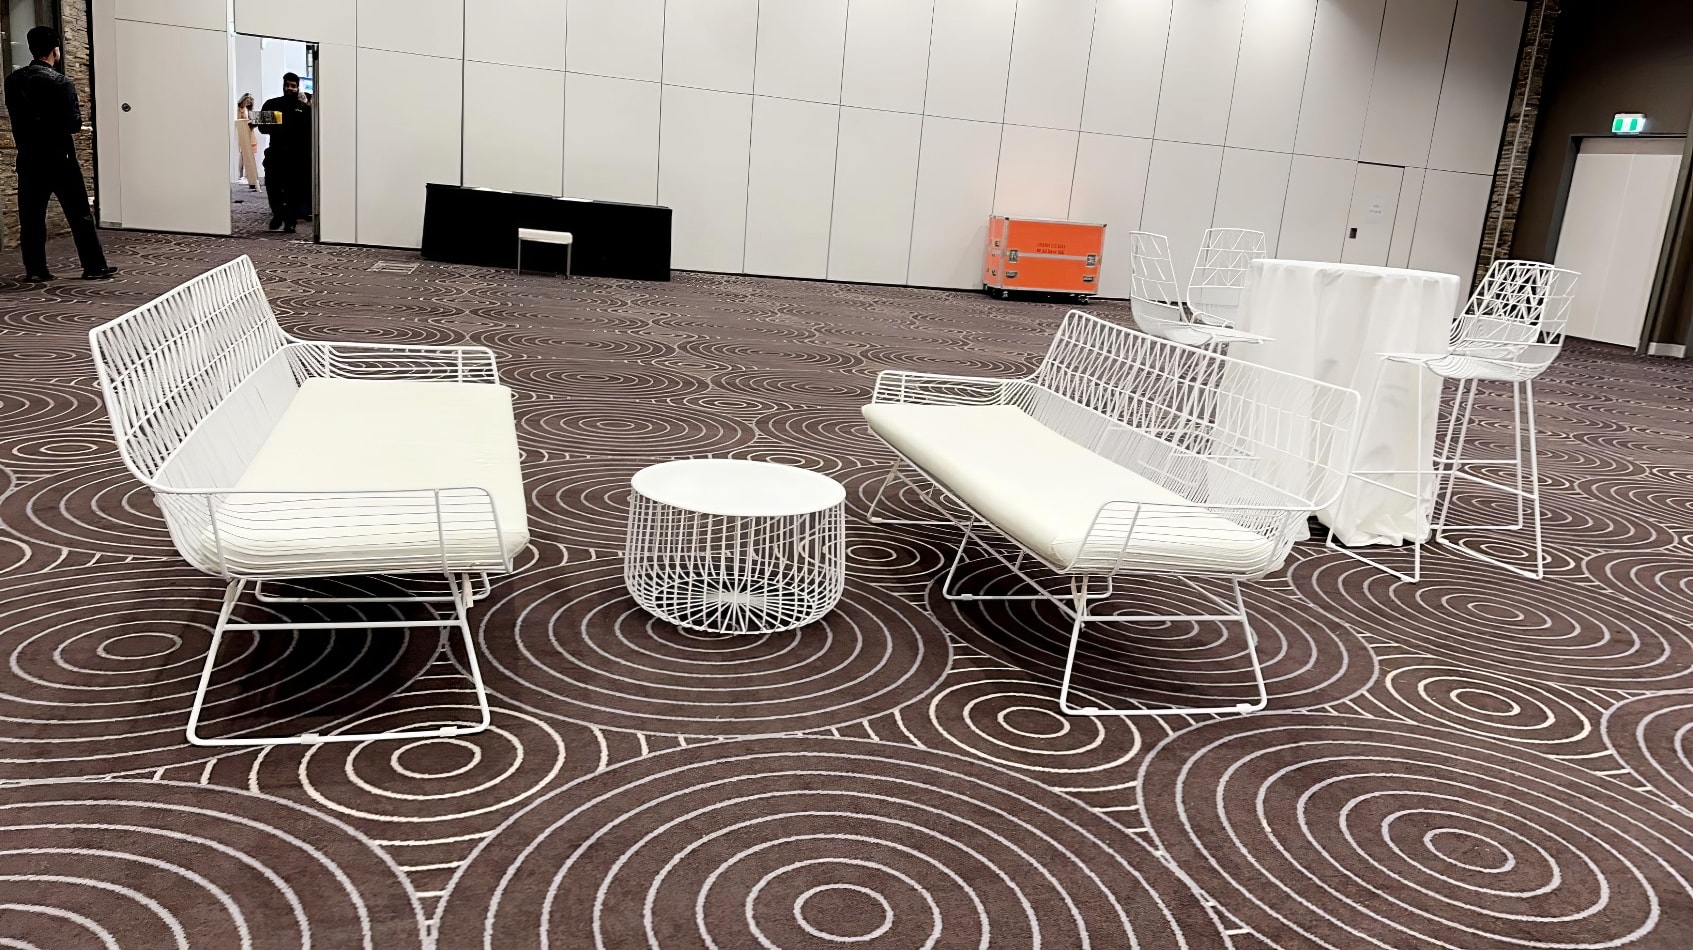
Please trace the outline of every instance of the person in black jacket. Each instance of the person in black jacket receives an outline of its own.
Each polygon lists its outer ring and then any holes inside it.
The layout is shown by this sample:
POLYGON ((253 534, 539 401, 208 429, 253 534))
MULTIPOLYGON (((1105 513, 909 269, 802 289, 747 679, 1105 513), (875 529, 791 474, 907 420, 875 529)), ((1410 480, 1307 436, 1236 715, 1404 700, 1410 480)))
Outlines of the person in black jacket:
POLYGON ((81 110, 75 86, 56 68, 63 60, 58 34, 50 27, 35 27, 26 34, 34 61, 7 76, 4 82, 5 103, 11 119, 17 150, 18 202, 20 218, 20 243, 28 281, 53 280, 46 259, 46 213, 50 198, 56 196, 70 226, 86 279, 104 279, 116 273, 106 262, 91 211, 85 183, 74 152, 73 135, 82 130, 81 110))
POLYGON ((283 95, 266 101, 261 108, 260 121, 255 127, 270 138, 264 158, 266 189, 273 215, 270 221, 270 229, 293 233, 302 207, 309 209, 311 198, 312 129, 311 107, 300 97, 300 81, 297 74, 289 72, 283 75, 283 95), (281 122, 275 122, 279 113, 281 122))

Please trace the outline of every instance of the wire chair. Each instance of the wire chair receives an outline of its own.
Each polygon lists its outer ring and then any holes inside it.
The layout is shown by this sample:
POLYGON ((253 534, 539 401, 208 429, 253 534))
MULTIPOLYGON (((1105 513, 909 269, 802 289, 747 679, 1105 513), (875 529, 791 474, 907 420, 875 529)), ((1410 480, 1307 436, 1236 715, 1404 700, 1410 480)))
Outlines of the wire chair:
MULTIPOLYGON (((1579 274, 1539 262, 1500 259, 1491 266, 1462 313, 1452 322, 1446 354, 1383 353, 1374 384, 1379 390, 1383 373, 1390 364, 1410 365, 1417 373, 1416 404, 1421 406, 1426 375, 1458 383, 1444 427, 1439 433, 1431 469, 1412 471, 1365 470, 1354 473, 1360 481, 1415 499, 1419 506, 1434 502, 1429 532, 1437 542, 1530 579, 1542 580, 1546 561, 1542 527, 1533 383, 1560 354, 1579 274), (1512 411, 1511 456, 1504 458, 1465 457, 1478 386, 1483 382, 1510 384, 1512 411), (1513 498, 1516 518, 1506 524, 1460 524, 1450 522, 1456 485, 1461 481, 1513 498), (1526 568, 1464 545, 1446 536, 1452 532, 1526 531, 1532 532, 1533 566, 1526 568), (1464 469, 1479 466, 1510 469, 1510 481, 1500 481, 1464 469), (1414 485, 1409 490, 1401 483, 1408 478, 1414 485), (1400 479, 1400 485, 1383 480, 1390 477, 1400 479)), ((1407 582, 1421 581, 1423 538, 1412 540, 1412 568, 1408 574, 1338 544, 1331 530, 1328 545, 1407 582)), ((1420 412, 1416 445, 1423 443, 1420 412)))
POLYGON ((1187 302, 1196 320, 1207 325, 1230 328, 1234 327, 1241 306, 1246 280, 1251 263, 1268 255, 1265 233, 1256 230, 1225 228, 1214 228, 1206 231, 1190 277, 1187 302))
MULTIPOLYGON (((153 490, 176 548, 191 565, 228 583, 189 717, 187 737, 193 744, 237 746, 462 735, 488 728, 490 709, 466 614, 471 603, 488 596, 490 574, 510 572, 514 553, 528 542, 521 511, 497 511, 489 489, 471 486, 391 490, 280 491, 240 489, 238 483, 309 379, 380 380, 498 384, 494 355, 486 348, 305 341, 288 335, 278 324, 249 258, 243 255, 90 332, 92 353, 120 455, 133 476, 153 490), (198 729, 221 640, 226 631, 377 629, 431 628, 460 631, 479 706, 477 722, 380 733, 344 733, 268 738, 202 736, 198 729), (432 619, 296 623, 248 623, 231 620, 239 601, 248 593, 266 604, 428 604, 432 619), (276 592, 274 584, 304 579, 419 574, 445 576, 445 586, 411 597, 300 597, 276 592)), ((451 436, 442 436, 440 451, 452 452, 451 436)))
POLYGON ((888 371, 881 373, 866 418, 897 455, 869 510, 872 522, 886 490, 896 479, 921 490, 931 487, 957 509, 964 532, 941 590, 952 600, 1047 600, 1073 622, 1058 701, 1066 714, 1174 715, 1210 711, 1251 712, 1268 704, 1263 672, 1239 584, 1279 570, 1313 511, 1331 504, 1344 486, 1359 404, 1357 392, 1159 338, 1072 310, 1034 374, 1017 380, 888 371), (1255 699, 1230 705, 1107 709, 1070 700, 1077 650, 1084 624, 1109 621, 1161 623, 1180 620, 1240 623, 1256 683, 1255 699), (984 413, 992 413, 991 442, 999 446, 1015 432, 1034 435, 1028 450, 1013 446, 1024 476, 986 473, 999 480, 997 496, 972 476, 951 481, 934 473, 959 470, 959 458, 945 456, 933 435, 959 432, 984 413), (1101 613, 1096 606, 1110 594, 1112 578, 1132 575, 1173 577, 1203 597, 1203 613, 1101 613), (957 576, 971 543, 977 543, 1033 590, 1033 594, 991 595, 958 591, 957 576), (1056 499, 1082 505, 1074 530, 1047 544, 1029 527, 1031 513, 1056 499), (1127 484, 1143 484, 1136 498, 1108 497, 1093 511, 1086 486, 1128 472, 1127 484), (1029 561, 1068 581, 1068 593, 1050 591, 1024 565, 1029 561), (1023 552, 1013 559, 981 539, 989 529, 1015 542, 1023 552), (1074 446, 1090 454, 1076 459, 1074 446))
POLYGON ((1201 321, 1184 305, 1182 291, 1171 256, 1167 236, 1137 231, 1130 234, 1131 292, 1132 315, 1137 327, 1149 334, 1184 345, 1221 351, 1232 343, 1257 343, 1266 341, 1264 337, 1201 321))

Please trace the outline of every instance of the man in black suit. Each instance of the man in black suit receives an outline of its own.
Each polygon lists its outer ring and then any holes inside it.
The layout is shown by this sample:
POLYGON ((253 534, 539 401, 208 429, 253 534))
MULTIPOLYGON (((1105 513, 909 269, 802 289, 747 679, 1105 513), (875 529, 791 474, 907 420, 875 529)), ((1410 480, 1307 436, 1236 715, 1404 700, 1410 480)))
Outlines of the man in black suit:
POLYGON ((58 35, 50 26, 30 29, 26 39, 34 60, 5 78, 4 93, 17 147, 18 197, 20 220, 20 243, 28 281, 52 281, 46 258, 46 215, 49 199, 56 196, 71 229, 86 279, 104 279, 116 273, 106 262, 91 211, 85 183, 74 152, 73 135, 82 130, 82 117, 76 87, 58 70, 63 58, 58 35))
POLYGON ((264 158, 266 189, 273 214, 269 225, 271 229, 293 234, 302 205, 309 209, 311 198, 312 130, 311 106, 300 97, 300 80, 297 74, 288 71, 283 78, 283 95, 268 100, 262 105, 260 120, 255 127, 270 138, 264 158))

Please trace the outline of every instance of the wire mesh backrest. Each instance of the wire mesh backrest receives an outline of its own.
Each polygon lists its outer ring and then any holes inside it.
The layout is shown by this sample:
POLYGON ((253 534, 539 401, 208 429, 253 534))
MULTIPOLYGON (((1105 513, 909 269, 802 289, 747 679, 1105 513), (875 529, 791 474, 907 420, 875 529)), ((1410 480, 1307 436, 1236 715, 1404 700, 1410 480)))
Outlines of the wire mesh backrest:
MULTIPOLYGON (((164 468, 215 412, 230 417, 230 408, 240 408, 245 416, 218 427, 257 448, 284 407, 292 392, 258 392, 251 382, 267 365, 284 386, 293 380, 282 355, 287 339, 277 322, 249 258, 243 256, 194 279, 119 318, 93 330, 90 335, 94 359, 120 451, 132 471, 143 480, 154 484, 164 468), (247 394, 240 407, 225 405, 238 390, 247 394)), ((222 467, 238 473, 239 463, 222 467)))
POLYGON ((1221 505, 1319 508, 1334 501, 1346 478, 1359 397, 1354 391, 1162 339, 1071 310, 1041 365, 1013 401, 1052 430, 1195 502, 1221 505))
POLYGON ((1525 378, 1547 368, 1560 351, 1579 274, 1542 262, 1502 260, 1494 262, 1452 327, 1449 343, 1452 354, 1515 365, 1525 378))
POLYGON ((1132 314, 1138 326, 1147 332, 1163 337, 1172 328, 1186 323, 1182 291, 1176 275, 1167 237, 1156 233, 1136 231, 1130 234, 1131 296, 1132 314))
POLYGON ((1247 276, 1251 263, 1267 255, 1267 243, 1263 232, 1248 229, 1214 228, 1206 231, 1190 277, 1187 301, 1193 310, 1232 324, 1234 315, 1238 311, 1247 276))

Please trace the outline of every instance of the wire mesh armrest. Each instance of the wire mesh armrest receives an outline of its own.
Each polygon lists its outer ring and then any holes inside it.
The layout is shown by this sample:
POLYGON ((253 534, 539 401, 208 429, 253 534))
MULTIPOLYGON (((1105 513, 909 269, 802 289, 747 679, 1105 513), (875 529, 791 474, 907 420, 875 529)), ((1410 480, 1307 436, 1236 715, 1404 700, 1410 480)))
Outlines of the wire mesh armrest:
POLYGON ((1174 574, 1193 573, 1259 576, 1281 566, 1294 542, 1293 525, 1303 524, 1312 509, 1302 505, 1264 504, 1260 505, 1123 501, 1103 504, 1078 549, 1073 568, 1090 570, 1113 569, 1148 570, 1174 574))
POLYGON ((400 490, 314 491, 275 490, 255 491, 158 491, 158 499, 177 547, 191 564, 202 570, 227 577, 310 577, 431 572, 506 572, 512 567, 492 493, 481 486, 400 490))
POLYGON ((1014 387, 1027 384, 1025 379, 960 376, 889 370, 878 374, 873 403, 948 405, 997 405, 1006 403, 1014 387))
POLYGON ((479 346, 441 346, 290 340, 289 350, 308 375, 352 379, 395 379, 484 383, 498 383, 496 357, 492 350, 479 346))

